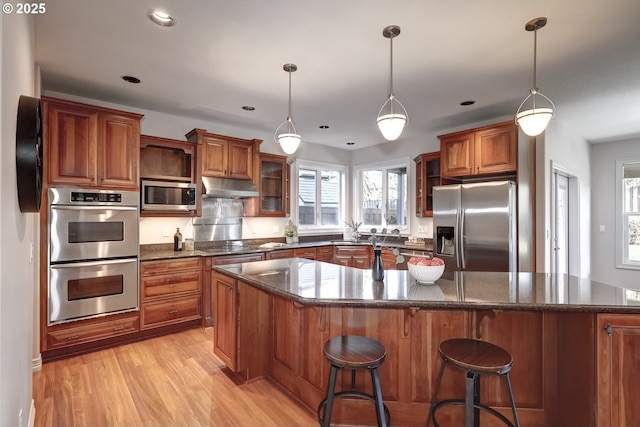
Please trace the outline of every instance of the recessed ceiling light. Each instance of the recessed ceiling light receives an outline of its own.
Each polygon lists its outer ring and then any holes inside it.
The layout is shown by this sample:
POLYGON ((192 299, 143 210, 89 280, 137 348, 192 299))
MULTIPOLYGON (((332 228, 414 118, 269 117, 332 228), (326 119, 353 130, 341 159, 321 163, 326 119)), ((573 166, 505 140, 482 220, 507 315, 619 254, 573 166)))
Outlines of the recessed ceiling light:
POLYGON ((175 25, 175 19, 170 15, 163 11, 155 9, 151 9, 147 14, 150 20, 156 24, 162 26, 166 27, 175 25))
POLYGON ((242 106, 241 108, 246 111, 254 111, 255 109, 255 107, 251 106, 242 106))
POLYGON ((322 129, 327 129, 330 127, 327 125, 320 125, 319 128, 322 129))
POLYGON ((475 101, 471 100, 466 100, 468 101, 464 101, 459 104, 462 106, 469 106, 475 104, 475 101))
POLYGON ((137 84, 141 82, 142 81, 138 78, 133 76, 127 75, 123 75, 121 78, 125 81, 130 83, 137 84))
POLYGON ((355 145, 355 142, 348 142, 345 144, 350 146, 352 145, 355 145))

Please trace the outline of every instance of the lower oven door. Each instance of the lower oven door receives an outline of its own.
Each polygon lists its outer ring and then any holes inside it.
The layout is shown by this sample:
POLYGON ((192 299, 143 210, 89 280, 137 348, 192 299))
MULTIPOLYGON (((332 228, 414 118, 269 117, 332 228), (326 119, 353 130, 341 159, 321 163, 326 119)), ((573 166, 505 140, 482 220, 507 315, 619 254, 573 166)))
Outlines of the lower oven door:
POLYGON ((138 258, 133 258, 112 260, 103 260, 87 262, 78 262, 50 265, 49 274, 49 324, 51 324, 116 312, 135 310, 139 308, 139 299, 138 258))

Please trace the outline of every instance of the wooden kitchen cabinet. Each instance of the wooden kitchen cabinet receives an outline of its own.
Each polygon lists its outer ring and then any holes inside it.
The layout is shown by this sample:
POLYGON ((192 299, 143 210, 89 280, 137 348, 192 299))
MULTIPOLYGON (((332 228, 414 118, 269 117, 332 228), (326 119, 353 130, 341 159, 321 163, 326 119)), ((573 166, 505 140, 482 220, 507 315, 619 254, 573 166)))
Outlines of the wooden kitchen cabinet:
POLYGON ((187 141, 198 143, 198 165, 202 176, 239 179, 248 180, 253 180, 260 140, 248 140, 225 136, 209 133, 202 129, 194 129, 186 134, 187 141))
POLYGON ((286 156, 263 153, 259 153, 259 160, 260 168, 259 191, 258 216, 285 217, 290 211, 290 198, 289 194, 290 190, 289 185, 290 166, 287 162, 286 156))
POLYGON ((369 246, 336 246, 334 250, 334 255, 333 262, 336 264, 358 268, 371 268, 371 255, 369 246))
POLYGON ((596 361, 597 365, 596 392, 597 413, 596 418, 596 425, 600 427, 619 427, 640 425, 640 407, 637 403, 640 392, 640 317, 636 314, 597 314, 596 344, 596 361))
POLYGON ((122 337, 128 335, 137 333, 139 330, 139 317, 137 313, 129 313, 122 315, 116 315, 70 323, 57 325, 49 328, 46 335, 47 341, 47 350, 54 350, 71 346, 75 346, 88 343, 92 343, 111 338, 122 337))
POLYGON ((516 125, 510 121, 494 125, 439 136, 440 142, 440 156, 441 178, 459 178, 480 175, 515 173, 517 169, 517 132, 516 125))
POLYGON ((272 313, 271 296, 263 291, 222 274, 218 274, 213 285, 215 298, 214 313, 215 322, 214 327, 214 354, 229 368, 245 381, 257 379, 268 374, 269 370, 271 357, 269 352, 252 352, 251 348, 263 349, 270 348, 270 332, 272 328, 271 317, 272 313))
POLYGON ((202 259, 198 257, 191 257, 187 258, 181 258, 146 261, 140 262, 140 272, 141 330, 154 328, 202 319, 202 259))
POLYGON ((197 182, 196 159, 196 151, 197 145, 191 142, 176 140, 145 135, 140 135, 140 173, 141 179, 193 183, 197 182))
POLYGON ((292 249, 282 249, 280 250, 276 250, 270 251, 265 253, 265 259, 269 260, 273 259, 277 259, 292 258, 296 255, 294 255, 294 250, 292 249))
POLYGON ((441 184, 440 173, 440 152, 434 152, 432 153, 424 153, 413 159, 416 164, 416 215, 420 217, 433 217, 433 187, 441 184))
POLYGON ((140 122, 142 115, 88 105, 54 98, 42 97, 45 147, 47 147, 48 185, 72 185, 82 187, 99 187, 137 190, 139 186, 139 166, 140 122))
POLYGON ((299 258, 303 258, 313 260, 317 259, 316 258, 316 250, 315 246, 310 248, 298 248, 294 249, 294 256, 299 258))
POLYGON ((334 246, 332 245, 325 245, 327 246, 322 246, 316 247, 316 260, 319 261, 327 262, 331 262, 333 261, 334 253, 334 246))

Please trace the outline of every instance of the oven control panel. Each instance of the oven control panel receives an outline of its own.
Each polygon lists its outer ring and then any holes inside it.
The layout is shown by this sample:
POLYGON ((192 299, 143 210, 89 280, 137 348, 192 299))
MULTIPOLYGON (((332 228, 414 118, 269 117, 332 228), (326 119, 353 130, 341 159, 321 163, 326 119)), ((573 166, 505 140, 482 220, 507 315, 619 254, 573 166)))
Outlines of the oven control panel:
POLYGON ((91 192, 75 192, 71 192, 71 202, 98 202, 121 203, 122 201, 122 193, 113 193, 91 192))

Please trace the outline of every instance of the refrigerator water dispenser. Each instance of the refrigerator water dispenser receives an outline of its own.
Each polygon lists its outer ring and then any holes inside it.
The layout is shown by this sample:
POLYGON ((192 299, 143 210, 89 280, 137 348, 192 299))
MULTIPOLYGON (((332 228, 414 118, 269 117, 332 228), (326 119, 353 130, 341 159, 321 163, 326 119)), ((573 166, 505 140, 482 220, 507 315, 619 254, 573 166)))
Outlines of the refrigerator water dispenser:
POLYGON ((455 234, 454 227, 446 227, 438 226, 436 229, 436 255, 455 256, 455 234))

